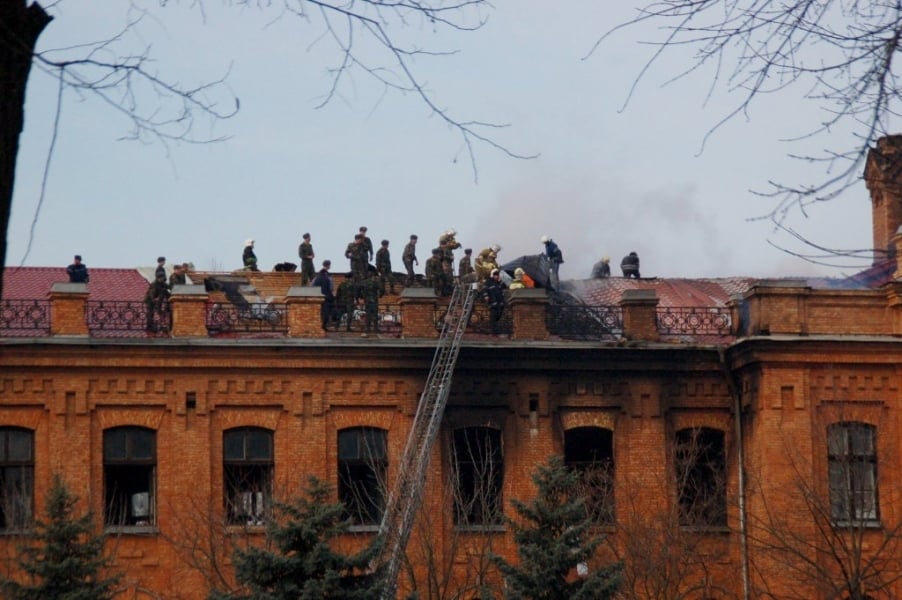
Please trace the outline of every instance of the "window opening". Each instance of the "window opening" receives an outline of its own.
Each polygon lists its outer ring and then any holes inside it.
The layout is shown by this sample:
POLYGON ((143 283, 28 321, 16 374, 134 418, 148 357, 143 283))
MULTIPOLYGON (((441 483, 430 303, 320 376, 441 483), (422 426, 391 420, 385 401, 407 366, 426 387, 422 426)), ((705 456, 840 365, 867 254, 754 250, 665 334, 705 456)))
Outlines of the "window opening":
POLYGON ((343 429, 338 434, 339 499, 344 505, 347 518, 357 525, 378 525, 381 521, 385 506, 384 492, 386 483, 387 463, 387 436, 384 430, 367 427, 343 429))

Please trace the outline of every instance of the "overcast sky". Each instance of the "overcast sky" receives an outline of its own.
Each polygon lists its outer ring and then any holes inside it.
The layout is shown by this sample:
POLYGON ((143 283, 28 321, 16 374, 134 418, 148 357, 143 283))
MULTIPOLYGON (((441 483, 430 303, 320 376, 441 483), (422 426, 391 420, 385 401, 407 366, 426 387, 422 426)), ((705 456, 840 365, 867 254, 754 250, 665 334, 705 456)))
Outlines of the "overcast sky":
MULTIPOLYGON (((192 86, 227 74, 228 88, 241 100, 238 115, 199 133, 231 139, 206 145, 125 142, 129 122, 94 97, 64 90, 56 145, 50 161, 46 193, 26 256, 52 135, 57 89, 55 78, 35 69, 30 80, 13 207, 7 265, 64 266, 79 252, 89 267, 151 266, 160 253, 173 262, 192 261, 198 269, 238 269, 244 240, 254 238, 261 268, 296 259, 302 232, 311 232, 318 264, 328 257, 344 271, 343 249, 363 224, 375 242, 390 240, 396 270, 401 270, 400 253, 411 232, 420 235, 420 270, 442 230, 456 228, 460 242, 476 251, 495 243, 502 245, 501 261, 541 251, 540 235, 552 235, 565 253, 561 278, 584 278, 601 255, 609 255, 614 265, 630 250, 640 253, 643 275, 673 277, 844 275, 857 270, 819 268, 774 249, 768 242, 791 244, 766 222, 749 220, 770 210, 772 202, 749 193, 774 178, 797 184, 808 176, 785 154, 801 150, 779 140, 804 133, 816 114, 795 96, 776 96, 753 108, 748 120, 732 120, 703 144, 706 133, 737 101, 719 93, 706 101, 709 77, 705 72, 663 85, 686 66, 686 57, 673 53, 648 73, 624 109, 630 86, 654 48, 639 42, 652 37, 649 31, 621 30, 584 59, 600 35, 632 14, 631 2, 519 0, 499 2, 479 31, 448 34, 417 26, 403 37, 434 50, 459 50, 451 56, 420 57, 413 65, 435 102, 458 119, 510 124, 491 135, 513 151, 538 158, 519 161, 484 145, 476 145, 477 181, 459 136, 411 94, 386 93, 358 72, 328 105, 316 108, 332 84, 327 69, 338 61, 316 23, 277 17, 275 10, 243 10, 220 3, 166 2, 144 0, 149 15, 116 48, 122 53, 150 48, 154 70, 192 86)), ((836 200, 791 218, 790 225, 820 244, 843 248, 871 246, 870 201, 862 182, 836 200)), ((127 3, 63 0, 51 9, 56 18, 39 39, 42 50, 104 39, 121 30, 127 19, 127 3)))

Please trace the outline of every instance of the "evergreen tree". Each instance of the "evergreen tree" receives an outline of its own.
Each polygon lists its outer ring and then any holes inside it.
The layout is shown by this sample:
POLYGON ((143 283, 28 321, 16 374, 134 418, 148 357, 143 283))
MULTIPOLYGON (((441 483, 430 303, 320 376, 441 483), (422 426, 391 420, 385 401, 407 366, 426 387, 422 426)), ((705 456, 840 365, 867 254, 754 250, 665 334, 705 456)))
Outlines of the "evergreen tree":
POLYGON ((22 571, 28 576, 29 584, 7 579, 2 580, 3 596, 12 600, 104 600, 113 597, 114 586, 118 583, 119 574, 104 576, 110 569, 110 559, 103 553, 104 539, 103 535, 94 535, 92 517, 89 513, 79 518, 74 515, 78 498, 70 493, 59 476, 55 474, 46 502, 46 522, 36 521, 35 526, 34 543, 22 548, 17 562, 22 571))
POLYGON ((331 541, 348 530, 349 523, 343 515, 345 509, 342 503, 329 503, 333 490, 329 485, 311 476, 304 496, 289 504, 276 503, 274 507, 276 518, 267 525, 267 544, 265 548, 252 547, 236 550, 233 559, 236 570, 236 579, 245 591, 235 593, 211 592, 210 600, 329 600, 361 600, 378 599, 382 583, 379 572, 370 571, 370 564, 377 554, 378 546, 372 544, 359 553, 349 556, 338 553, 329 545, 331 541))
POLYGON ((511 501, 520 519, 507 519, 518 548, 519 564, 514 565, 497 556, 493 557, 504 577, 507 585, 505 597, 512 600, 526 599, 537 600, 605 600, 613 598, 621 579, 620 565, 611 565, 577 576, 575 572, 579 563, 588 564, 602 540, 591 535, 592 522, 586 510, 584 497, 580 493, 579 479, 576 473, 566 468, 561 457, 553 455, 547 465, 540 466, 532 478, 537 488, 537 496, 528 504, 515 500, 511 501))

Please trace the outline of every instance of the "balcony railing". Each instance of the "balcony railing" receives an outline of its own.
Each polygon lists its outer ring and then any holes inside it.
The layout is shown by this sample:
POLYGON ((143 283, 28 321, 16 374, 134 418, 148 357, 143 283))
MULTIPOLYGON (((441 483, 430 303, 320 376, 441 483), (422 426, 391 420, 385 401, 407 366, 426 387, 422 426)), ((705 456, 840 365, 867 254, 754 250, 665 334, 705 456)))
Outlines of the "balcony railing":
MULTIPOLYGON (((349 314, 345 307, 340 308, 335 320, 336 332, 368 332, 368 322, 365 307, 361 304, 356 304, 349 314)), ((379 304, 377 316, 378 333, 383 334, 400 336, 402 331, 401 310, 399 304, 379 304)))
POLYGON ((621 307, 617 306, 572 304, 574 305, 548 305, 546 312, 546 326, 550 334, 558 336, 564 339, 581 340, 617 340, 622 336, 623 328, 623 315, 621 307))
POLYGON ((0 301, 0 336, 45 336, 50 334, 51 328, 50 309, 51 305, 50 300, 33 299, 29 300, 8 299, 0 301))
POLYGON ((208 332, 212 335, 234 334, 238 335, 271 334, 286 335, 288 331, 288 307, 286 303, 249 303, 242 305, 215 302, 206 304, 205 322, 208 332))
POLYGON ((85 305, 85 316, 89 335, 97 337, 119 336, 132 337, 165 334, 171 330, 171 313, 168 302, 156 307, 149 307, 144 301, 94 301, 88 300, 85 305))
POLYGON ((694 337, 703 336, 727 336, 731 334, 732 319, 730 309, 725 307, 658 307, 657 312, 657 325, 659 332, 662 336, 694 337))
MULTIPOLYGON (((484 303, 477 301, 473 308, 472 312, 465 331, 466 333, 479 334, 504 334, 509 335, 513 333, 513 322, 512 313, 509 306, 505 308, 497 324, 493 327, 491 320, 490 308, 484 303)), ((433 315, 436 330, 441 331, 444 324, 445 318, 447 311, 447 306, 441 306, 436 308, 433 315)))

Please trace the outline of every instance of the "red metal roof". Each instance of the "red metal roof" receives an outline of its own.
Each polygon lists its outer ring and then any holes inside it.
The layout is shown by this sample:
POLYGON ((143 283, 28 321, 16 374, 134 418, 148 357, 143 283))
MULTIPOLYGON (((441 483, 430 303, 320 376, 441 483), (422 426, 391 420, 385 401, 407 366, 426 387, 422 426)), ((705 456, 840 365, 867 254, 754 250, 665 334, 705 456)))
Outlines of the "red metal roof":
MULTIPOLYGON (((111 268, 89 268, 90 281, 87 285, 90 299, 113 301, 135 301, 143 299, 149 285, 147 280, 135 269, 111 268)), ((42 299, 47 297, 54 283, 69 281, 64 267, 5 267, 4 274, 2 299, 42 299)))
POLYGON ((683 279, 673 278, 661 279, 657 278, 641 279, 612 277, 603 279, 590 279, 567 282, 586 303, 592 305, 618 305, 625 290, 654 290, 661 307, 725 307, 732 295, 741 294, 749 289, 756 279, 739 277, 708 279, 683 279))

